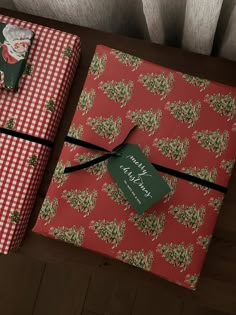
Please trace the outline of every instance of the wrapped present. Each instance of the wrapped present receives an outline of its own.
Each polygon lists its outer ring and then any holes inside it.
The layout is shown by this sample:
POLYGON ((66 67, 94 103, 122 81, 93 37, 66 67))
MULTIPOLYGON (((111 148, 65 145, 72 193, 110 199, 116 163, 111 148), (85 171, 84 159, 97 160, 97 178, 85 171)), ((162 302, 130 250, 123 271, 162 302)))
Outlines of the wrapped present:
POLYGON ((62 240, 119 259, 124 262, 144 269, 188 288, 195 289, 222 202, 225 194, 236 156, 236 88, 220 84, 162 67, 107 47, 97 46, 78 105, 48 191, 33 231, 51 238, 62 240), (94 150, 93 144, 110 152, 120 144, 135 124, 137 127, 128 138, 127 143, 137 144, 157 169, 172 190, 141 215, 134 210, 107 169, 107 160, 101 161, 86 168, 71 172, 72 168, 104 155, 103 150, 94 150))
POLYGON ((76 69, 80 53, 80 38, 75 35, 1 15, 0 22, 33 31, 35 35, 29 54, 24 73, 19 83, 19 87, 17 92, 1 90, 0 99, 0 142, 1 146, 0 173, 1 190, 0 207, 0 252, 5 253, 18 247, 23 237, 36 195, 49 155, 54 138, 61 118, 71 83, 76 69))
POLYGON ((5 88, 13 90, 17 90, 19 80, 25 68, 26 63, 28 54, 34 34, 31 30, 20 27, 16 25, 1 23, 0 21, 0 88, 5 88))

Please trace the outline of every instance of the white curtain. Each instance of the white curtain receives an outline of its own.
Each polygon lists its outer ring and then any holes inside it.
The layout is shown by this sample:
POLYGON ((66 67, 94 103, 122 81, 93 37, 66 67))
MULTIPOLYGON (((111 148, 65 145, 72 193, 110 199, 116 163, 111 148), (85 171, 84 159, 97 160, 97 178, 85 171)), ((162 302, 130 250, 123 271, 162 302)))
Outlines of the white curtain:
POLYGON ((199 53, 219 55, 229 59, 236 60, 236 0, 0 0, 0 6, 4 7, 9 6, 14 6, 21 11, 64 21, 107 31, 124 34, 130 36, 149 39, 157 43, 180 47, 199 53))

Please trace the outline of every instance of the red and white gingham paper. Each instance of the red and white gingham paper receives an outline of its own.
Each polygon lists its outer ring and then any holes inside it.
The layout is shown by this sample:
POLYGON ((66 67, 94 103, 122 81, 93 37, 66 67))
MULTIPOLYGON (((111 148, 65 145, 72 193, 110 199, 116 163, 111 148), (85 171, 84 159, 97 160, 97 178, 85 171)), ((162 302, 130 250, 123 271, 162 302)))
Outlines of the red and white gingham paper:
POLYGON ((0 134, 0 141, 1 145, 0 152, 1 156, 0 163, 0 168, 2 171, 0 177, 0 210, 0 253, 7 253, 11 249, 16 248, 20 243, 24 235, 32 208, 40 182, 45 169, 50 152, 50 148, 47 147, 40 144, 34 143, 21 139, 9 136, 4 134, 0 134), (36 155, 38 158, 37 166, 31 166, 29 163, 29 159, 32 155, 36 155), (11 216, 14 212, 18 212, 20 216, 19 222, 15 223, 11 221, 11 216))
MULTIPOLYGON (((73 77, 77 66, 80 53, 80 40, 78 36, 5 16, 0 15, 0 22, 9 23, 33 30, 35 35, 28 59, 28 63, 32 66, 32 75, 24 74, 21 78, 18 91, 14 93, 10 91, 1 90, 0 99, 0 127, 6 127, 6 124, 9 119, 14 119, 14 130, 20 132, 53 141, 60 121, 73 77), (50 99, 54 101, 55 110, 52 112, 46 109, 45 105, 50 99), (64 55, 64 50, 68 47, 72 48, 70 57, 64 55)), ((39 185, 43 175, 49 155, 50 149, 42 145, 2 134, 0 134, 0 253, 6 253, 10 250, 18 247, 23 238, 39 185), (34 153, 38 158, 38 164, 34 167, 29 165, 28 160, 34 153), (19 221, 16 223, 11 220, 12 214, 15 212, 19 213, 19 221)))
POLYGON ((13 24, 25 28, 31 29, 35 34, 28 58, 28 62, 32 67, 32 76, 24 74, 19 83, 19 89, 17 93, 2 90, 0 96, 0 109, 1 113, 0 122, 0 127, 4 127, 9 119, 14 119, 15 123, 14 130, 50 140, 54 139, 63 110, 73 76, 77 65, 80 52, 80 40, 78 36, 17 19, 0 15, 0 22, 13 24), (45 105, 50 100, 54 100, 55 112, 47 111, 45 105), (64 56, 64 51, 67 46, 71 48, 72 53, 70 57, 64 56))

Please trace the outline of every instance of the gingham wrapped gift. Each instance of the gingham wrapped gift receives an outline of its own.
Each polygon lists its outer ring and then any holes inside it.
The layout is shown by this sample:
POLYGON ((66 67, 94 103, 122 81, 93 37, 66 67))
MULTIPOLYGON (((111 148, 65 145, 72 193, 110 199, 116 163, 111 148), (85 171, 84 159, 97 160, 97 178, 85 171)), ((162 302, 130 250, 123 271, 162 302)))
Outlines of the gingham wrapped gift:
POLYGON ((1 89, 0 96, 0 109, 1 113, 0 122, 0 210, 0 253, 6 253, 11 249, 18 247, 23 237, 35 198, 50 152, 50 146, 53 142, 77 65, 80 53, 80 40, 78 36, 13 18, 0 15, 0 22, 19 26, 33 31, 35 35, 33 40, 24 74, 19 83, 19 87, 17 93, 1 89))

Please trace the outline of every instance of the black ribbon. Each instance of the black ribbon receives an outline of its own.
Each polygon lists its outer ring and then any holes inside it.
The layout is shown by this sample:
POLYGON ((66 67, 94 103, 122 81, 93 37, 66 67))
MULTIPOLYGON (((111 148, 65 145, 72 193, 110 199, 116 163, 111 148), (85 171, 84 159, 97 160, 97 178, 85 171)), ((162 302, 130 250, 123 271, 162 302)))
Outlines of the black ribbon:
MULTIPOLYGON (((82 140, 73 138, 66 135, 65 141, 75 145, 77 145, 94 150, 102 151, 107 153, 99 157, 79 165, 72 166, 64 168, 64 173, 69 173, 84 169, 106 160, 115 155, 120 157, 120 153, 118 151, 124 144, 130 135, 136 127, 135 125, 129 132, 125 138, 122 143, 117 146, 111 151, 104 148, 82 140)), ((169 168, 164 166, 152 163, 156 170, 163 173, 177 177, 182 179, 220 192, 225 193, 227 192, 227 188, 221 185, 202 179, 198 177, 169 168)))
POLYGON ((0 127, 0 133, 1 133, 12 136, 18 138, 30 141, 31 142, 32 142, 44 145, 49 147, 53 147, 53 143, 51 141, 44 139, 36 137, 32 135, 30 135, 23 133, 10 129, 8 129, 0 127))

